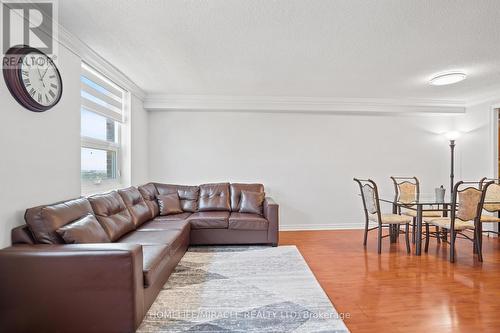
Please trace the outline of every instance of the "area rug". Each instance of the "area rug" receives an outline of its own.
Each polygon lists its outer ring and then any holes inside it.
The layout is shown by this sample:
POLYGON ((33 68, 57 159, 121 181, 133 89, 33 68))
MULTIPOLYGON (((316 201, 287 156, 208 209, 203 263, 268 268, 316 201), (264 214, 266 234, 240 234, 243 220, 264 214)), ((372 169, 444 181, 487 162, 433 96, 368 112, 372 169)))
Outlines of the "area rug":
POLYGON ((266 247, 250 246, 229 246, 225 247, 191 247, 178 265, 149 311, 137 332, 284 332, 308 333, 317 332, 349 332, 340 315, 336 311, 295 246, 266 247))

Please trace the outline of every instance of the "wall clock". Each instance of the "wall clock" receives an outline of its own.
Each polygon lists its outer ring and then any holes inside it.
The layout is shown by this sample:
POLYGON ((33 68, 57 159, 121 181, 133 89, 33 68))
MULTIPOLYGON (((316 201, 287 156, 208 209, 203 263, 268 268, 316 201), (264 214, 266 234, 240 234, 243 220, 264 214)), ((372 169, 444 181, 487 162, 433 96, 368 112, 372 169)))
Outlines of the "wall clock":
POLYGON ((23 45, 10 48, 4 56, 3 67, 3 73, 6 84, 13 97, 23 106, 29 110, 36 112, 43 112, 48 110, 55 106, 60 100, 62 93, 62 82, 60 74, 57 68, 51 58, 38 49, 23 45))

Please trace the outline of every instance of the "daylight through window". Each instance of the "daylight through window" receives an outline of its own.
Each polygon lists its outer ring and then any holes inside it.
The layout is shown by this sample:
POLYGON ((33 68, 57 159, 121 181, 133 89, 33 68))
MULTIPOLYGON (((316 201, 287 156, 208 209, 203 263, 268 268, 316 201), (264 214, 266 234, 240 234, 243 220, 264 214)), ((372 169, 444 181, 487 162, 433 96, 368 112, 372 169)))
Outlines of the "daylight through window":
POLYGON ((121 130, 124 120, 124 113, 126 92, 121 88, 86 64, 82 64, 81 85, 81 170, 82 192, 88 192, 98 188, 107 188, 120 183, 120 176, 121 130))

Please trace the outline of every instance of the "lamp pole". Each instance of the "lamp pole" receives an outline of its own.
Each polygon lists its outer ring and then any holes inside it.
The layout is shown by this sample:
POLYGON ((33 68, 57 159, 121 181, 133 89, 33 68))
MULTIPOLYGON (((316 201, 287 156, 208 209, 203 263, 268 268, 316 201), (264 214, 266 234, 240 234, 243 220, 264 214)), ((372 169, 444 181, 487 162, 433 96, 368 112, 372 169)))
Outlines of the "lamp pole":
POLYGON ((451 160, 450 180, 450 194, 453 195, 454 185, 454 154, 455 144, 455 140, 450 140, 450 144, 451 160))

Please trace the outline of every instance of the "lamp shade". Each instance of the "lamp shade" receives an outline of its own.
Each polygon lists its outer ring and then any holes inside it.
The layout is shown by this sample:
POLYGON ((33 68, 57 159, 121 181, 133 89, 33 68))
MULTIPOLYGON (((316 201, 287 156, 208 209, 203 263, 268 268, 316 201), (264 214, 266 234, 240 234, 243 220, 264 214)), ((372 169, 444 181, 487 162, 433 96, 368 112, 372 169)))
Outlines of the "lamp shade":
POLYGON ((461 135, 461 133, 457 131, 450 131, 445 133, 445 137, 450 140, 457 140, 461 135))

